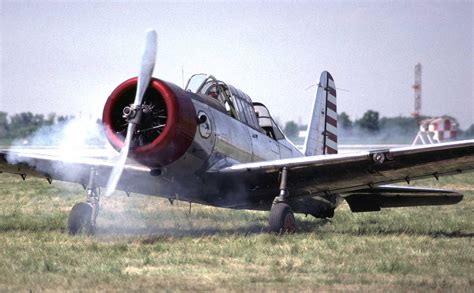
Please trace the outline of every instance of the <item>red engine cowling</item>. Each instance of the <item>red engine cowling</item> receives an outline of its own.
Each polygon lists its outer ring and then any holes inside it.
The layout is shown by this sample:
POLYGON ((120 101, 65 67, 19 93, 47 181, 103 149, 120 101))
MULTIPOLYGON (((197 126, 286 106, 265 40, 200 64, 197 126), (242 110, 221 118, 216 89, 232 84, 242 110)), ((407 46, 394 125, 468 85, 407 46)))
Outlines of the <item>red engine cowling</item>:
MULTIPOLYGON (((191 99, 190 94, 173 84, 153 78, 150 82, 142 103, 143 111, 131 143, 130 156, 139 162, 150 167, 161 167, 172 163, 183 155, 193 142, 197 124, 195 109, 191 99)), ((123 146, 127 130, 127 122, 123 115, 124 109, 134 102, 137 85, 137 78, 132 78, 120 84, 112 93, 105 104, 103 112, 103 123, 106 136, 114 148, 119 151, 123 146)))

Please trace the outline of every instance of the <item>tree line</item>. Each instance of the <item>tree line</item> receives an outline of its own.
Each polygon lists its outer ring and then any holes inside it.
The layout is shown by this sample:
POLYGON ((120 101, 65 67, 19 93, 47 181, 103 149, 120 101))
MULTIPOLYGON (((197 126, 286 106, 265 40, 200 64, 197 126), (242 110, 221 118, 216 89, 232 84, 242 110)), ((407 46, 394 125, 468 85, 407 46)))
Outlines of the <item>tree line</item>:
MULTIPOLYGON (((415 136, 419 128, 416 118, 410 117, 380 117, 379 112, 372 110, 367 110, 360 119, 351 120, 348 114, 343 112, 338 115, 338 120, 339 140, 344 143, 351 142, 353 137, 377 136, 379 142, 384 141, 396 143, 409 143, 415 136), (398 136, 398 140, 394 139, 398 136)), ((9 140, 27 137, 43 127, 63 123, 74 118, 74 116, 60 115, 53 113, 46 115, 26 112, 9 115, 5 112, 0 112, 0 139, 5 139, 9 140)), ((287 121, 283 130, 289 139, 298 140, 299 132, 306 129, 307 125, 299 125, 293 121, 287 121)), ((458 128, 458 139, 474 138, 474 124, 464 131, 458 128)), ((429 117, 420 117, 421 120, 429 117)), ((449 117, 455 121, 454 117, 449 117)))
MULTIPOLYGON (((338 115, 338 128, 339 134, 338 139, 345 143, 354 142, 356 137, 364 138, 368 136, 377 138, 375 142, 402 143, 410 143, 415 137, 419 129, 417 119, 410 117, 405 117, 401 116, 395 117, 380 117, 379 112, 372 110, 367 110, 360 119, 351 120, 348 114, 343 112, 338 115)), ((299 125, 293 121, 288 121, 285 125, 284 130, 285 134, 290 138, 298 141, 299 131, 306 131, 307 125, 299 125)), ((461 130, 458 125, 457 133, 457 139, 463 139, 474 138, 474 123, 467 130, 461 130)), ((426 116, 418 117, 421 121, 430 117, 426 116)), ((458 124, 456 119, 446 115, 443 117, 448 117, 452 119, 458 124)))
POLYGON ((8 113, 0 111, 0 138, 7 139, 13 139, 26 137, 32 134, 42 127, 49 126, 60 123, 63 123, 73 118, 73 116, 62 115, 58 115, 54 113, 51 113, 47 115, 39 114, 34 114, 30 112, 25 112, 19 113, 12 115, 8 115, 8 113))

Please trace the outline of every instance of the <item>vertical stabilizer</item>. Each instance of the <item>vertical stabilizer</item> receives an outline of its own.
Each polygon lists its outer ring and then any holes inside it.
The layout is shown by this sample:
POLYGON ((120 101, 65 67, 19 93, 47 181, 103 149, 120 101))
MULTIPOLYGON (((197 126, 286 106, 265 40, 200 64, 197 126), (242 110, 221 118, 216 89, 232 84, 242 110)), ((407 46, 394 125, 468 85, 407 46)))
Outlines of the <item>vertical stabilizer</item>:
POLYGON ((321 74, 316 95, 314 101, 311 115, 307 130, 307 134, 304 145, 304 155, 309 156, 331 154, 337 154, 338 150, 337 143, 337 114, 336 89, 334 81, 331 75, 326 70, 321 74))

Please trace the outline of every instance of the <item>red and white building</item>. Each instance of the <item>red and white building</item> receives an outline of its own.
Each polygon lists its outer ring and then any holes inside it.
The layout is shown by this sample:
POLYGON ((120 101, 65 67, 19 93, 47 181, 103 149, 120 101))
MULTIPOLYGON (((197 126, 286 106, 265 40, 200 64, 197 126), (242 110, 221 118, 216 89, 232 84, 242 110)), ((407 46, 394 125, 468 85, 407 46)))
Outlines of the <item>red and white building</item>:
POLYGON ((420 129, 412 144, 412 145, 421 144, 430 144, 444 142, 454 140, 456 137, 457 130, 457 126, 455 122, 451 119, 447 117, 437 117, 423 120, 420 124, 420 129))

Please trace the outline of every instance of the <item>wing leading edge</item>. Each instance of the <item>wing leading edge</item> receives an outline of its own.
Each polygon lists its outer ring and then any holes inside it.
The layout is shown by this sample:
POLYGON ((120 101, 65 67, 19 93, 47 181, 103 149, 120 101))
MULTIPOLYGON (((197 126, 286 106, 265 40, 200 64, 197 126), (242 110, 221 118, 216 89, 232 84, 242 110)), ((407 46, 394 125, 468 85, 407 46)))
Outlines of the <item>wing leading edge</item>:
MULTIPOLYGON (((105 180, 110 173, 116 162, 115 158, 109 157, 102 152, 98 154, 92 150, 83 152, 79 155, 70 154, 66 155, 62 155, 58 149, 32 148, 23 149, 21 148, 14 148, 12 149, 0 149, 0 172, 15 174, 25 177, 30 176, 44 178, 49 181, 56 180, 78 183, 84 185, 88 183, 90 173, 92 168, 103 176, 98 177, 98 186, 105 186, 105 180)), ((126 179, 120 183, 121 190, 128 190, 127 186, 130 187, 133 182, 142 178, 150 172, 149 168, 127 164, 125 168, 126 179)))

